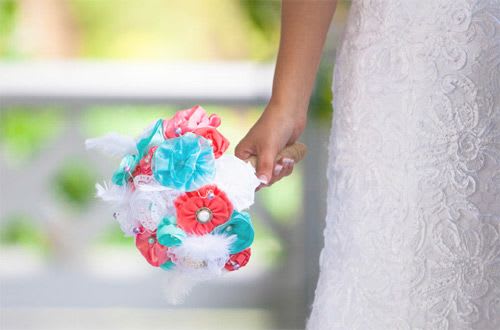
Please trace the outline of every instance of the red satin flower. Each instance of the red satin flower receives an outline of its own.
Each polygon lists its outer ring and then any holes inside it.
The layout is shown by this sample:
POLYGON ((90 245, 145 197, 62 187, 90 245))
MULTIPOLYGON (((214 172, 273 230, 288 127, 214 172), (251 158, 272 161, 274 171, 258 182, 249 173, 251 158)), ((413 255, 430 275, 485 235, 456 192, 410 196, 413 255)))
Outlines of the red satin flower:
POLYGON ((252 249, 248 248, 236 254, 231 255, 229 259, 225 265, 225 269, 229 271, 234 271, 239 269, 247 264, 250 258, 251 254, 251 250, 252 249))
POLYGON ((228 221, 233 211, 233 206, 223 191, 219 190, 217 186, 213 185, 206 185, 195 191, 184 193, 175 200, 175 205, 177 216, 177 225, 188 233, 200 235, 210 233, 215 227, 228 221))
POLYGON ((136 235, 136 246, 141 253, 149 263, 153 266, 158 267, 160 266, 169 260, 169 258, 167 254, 168 248, 158 243, 156 235, 156 231, 151 232, 141 227, 140 229, 140 233, 136 235))
POLYGON ((140 175, 146 175, 150 176, 152 175, 151 162, 152 157, 158 146, 154 146, 150 148, 148 152, 139 162, 132 174, 133 177, 140 175))
POLYGON ((203 128, 198 128, 193 131, 194 134, 201 136, 206 139, 210 141, 212 146, 215 158, 219 158, 229 147, 229 142, 216 128, 212 127, 201 127, 203 128))

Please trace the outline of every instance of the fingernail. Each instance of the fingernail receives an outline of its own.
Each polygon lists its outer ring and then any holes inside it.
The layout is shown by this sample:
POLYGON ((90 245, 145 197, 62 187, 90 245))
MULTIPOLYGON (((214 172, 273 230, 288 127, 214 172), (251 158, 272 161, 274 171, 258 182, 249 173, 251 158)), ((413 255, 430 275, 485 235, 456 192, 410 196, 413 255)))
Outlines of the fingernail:
POLYGON ((282 161, 284 165, 284 166, 288 168, 288 167, 293 166, 294 162, 294 160, 289 158, 283 158, 282 161))
POLYGON ((267 185, 269 181, 269 180, 266 175, 260 175, 258 178, 261 182, 262 183, 267 185))
POLYGON ((281 172, 283 168, 283 166, 279 164, 277 164, 274 169, 274 176, 276 176, 280 175, 281 172))

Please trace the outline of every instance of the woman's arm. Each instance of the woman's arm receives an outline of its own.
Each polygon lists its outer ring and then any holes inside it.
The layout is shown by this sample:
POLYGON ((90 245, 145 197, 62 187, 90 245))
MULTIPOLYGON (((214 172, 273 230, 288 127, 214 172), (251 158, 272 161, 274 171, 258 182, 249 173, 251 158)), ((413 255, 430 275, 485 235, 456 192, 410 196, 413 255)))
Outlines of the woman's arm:
POLYGON ((291 173, 294 164, 287 161, 280 161, 275 165, 276 156, 280 150, 296 141, 302 132, 306 124, 309 101, 319 64, 324 43, 332 17, 336 7, 336 0, 283 0, 282 4, 280 45, 274 77, 272 95, 269 103, 260 118, 238 145, 235 152, 239 158, 246 159, 253 155, 257 156, 257 174, 264 183, 270 184, 291 173))

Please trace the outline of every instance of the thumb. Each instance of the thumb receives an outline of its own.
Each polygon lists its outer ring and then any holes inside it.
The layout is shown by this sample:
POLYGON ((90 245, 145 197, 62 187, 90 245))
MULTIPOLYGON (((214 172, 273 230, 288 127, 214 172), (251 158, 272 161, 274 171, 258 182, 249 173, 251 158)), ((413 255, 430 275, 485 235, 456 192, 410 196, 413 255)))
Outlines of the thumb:
POLYGON ((257 176, 264 184, 268 184, 271 180, 274 167, 275 160, 277 152, 270 148, 266 148, 260 152, 257 156, 257 165, 256 170, 257 176))
POLYGON ((242 160, 246 160, 251 156, 252 156, 251 148, 248 148, 246 143, 247 142, 243 140, 236 146, 235 151, 235 156, 241 159, 242 160))

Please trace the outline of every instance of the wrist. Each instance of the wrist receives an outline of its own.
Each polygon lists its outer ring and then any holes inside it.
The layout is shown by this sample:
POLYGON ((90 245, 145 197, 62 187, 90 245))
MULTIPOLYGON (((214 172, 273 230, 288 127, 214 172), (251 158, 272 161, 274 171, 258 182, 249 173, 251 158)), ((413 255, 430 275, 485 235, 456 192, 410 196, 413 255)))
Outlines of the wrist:
POLYGON ((309 98, 305 99, 301 97, 286 95, 281 95, 282 93, 273 93, 269 102, 269 105, 271 105, 275 108, 279 108, 282 111, 287 111, 294 114, 303 113, 304 115, 307 113, 309 102, 309 98))
POLYGON ((265 109, 264 112, 268 113, 271 115, 280 117, 284 120, 293 124, 295 130, 302 132, 305 127, 307 122, 307 118, 308 104, 302 105, 286 100, 284 102, 272 97, 265 109))

